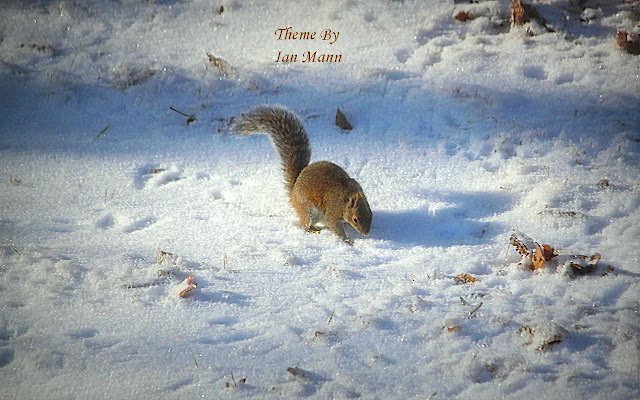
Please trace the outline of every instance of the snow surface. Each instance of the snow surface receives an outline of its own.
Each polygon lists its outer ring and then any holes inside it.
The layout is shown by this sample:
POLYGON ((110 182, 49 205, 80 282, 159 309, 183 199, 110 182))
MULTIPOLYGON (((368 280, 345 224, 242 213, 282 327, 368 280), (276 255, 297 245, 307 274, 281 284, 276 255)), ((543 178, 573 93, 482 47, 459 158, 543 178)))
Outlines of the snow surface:
POLYGON ((533 1, 553 32, 537 22, 509 30, 507 1, 294 1, 13 0, 4 2, 0 10, 0 373, 1 399, 313 398, 418 399, 637 399, 640 395, 640 302, 639 59, 615 47, 615 30, 638 31, 638 1, 533 1), (257 104, 285 104, 305 120, 315 160, 328 159, 344 167, 363 187, 375 214, 371 234, 348 247, 328 231, 313 236, 298 228, 284 191, 278 158, 264 136, 238 138, 227 134, 229 119, 257 104), (602 254, 601 266, 591 275, 575 277, 549 267, 536 274, 519 266, 520 257, 508 241, 516 229, 565 253, 602 254), (344 56, 340 64, 275 63, 279 50, 291 55, 309 50, 344 56), (274 30, 289 26, 296 31, 339 31, 338 41, 275 41, 274 30), (199 284, 194 296, 179 298, 180 284, 191 273, 199 284), (355 128, 347 134, 333 124, 338 106, 355 128), (480 280, 474 284, 456 284, 455 275, 468 272, 480 280), (463 24, 452 17, 465 10, 476 18, 463 24), (208 61, 207 52, 226 61, 217 67, 208 61), (192 123, 170 107, 196 117, 192 123))

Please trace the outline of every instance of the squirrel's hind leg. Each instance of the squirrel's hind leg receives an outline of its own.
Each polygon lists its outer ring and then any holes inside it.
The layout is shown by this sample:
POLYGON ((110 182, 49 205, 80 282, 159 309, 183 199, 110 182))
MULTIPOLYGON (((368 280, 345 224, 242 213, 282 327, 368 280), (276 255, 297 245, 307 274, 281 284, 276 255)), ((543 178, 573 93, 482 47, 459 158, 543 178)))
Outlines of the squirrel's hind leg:
POLYGON ((314 218, 313 206, 311 206, 294 191, 291 193, 290 202, 293 208, 298 216, 300 223, 301 228, 309 232, 318 232, 319 230, 314 225, 316 222, 314 218))

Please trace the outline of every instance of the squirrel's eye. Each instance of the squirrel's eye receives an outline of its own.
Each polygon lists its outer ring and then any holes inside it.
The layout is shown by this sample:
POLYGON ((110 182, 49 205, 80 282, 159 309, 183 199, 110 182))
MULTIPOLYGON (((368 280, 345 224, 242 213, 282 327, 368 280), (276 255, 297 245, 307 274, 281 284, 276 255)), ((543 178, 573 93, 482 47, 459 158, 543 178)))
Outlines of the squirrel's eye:
POLYGON ((357 217, 354 217, 353 220, 354 224, 358 224, 358 220, 357 217))

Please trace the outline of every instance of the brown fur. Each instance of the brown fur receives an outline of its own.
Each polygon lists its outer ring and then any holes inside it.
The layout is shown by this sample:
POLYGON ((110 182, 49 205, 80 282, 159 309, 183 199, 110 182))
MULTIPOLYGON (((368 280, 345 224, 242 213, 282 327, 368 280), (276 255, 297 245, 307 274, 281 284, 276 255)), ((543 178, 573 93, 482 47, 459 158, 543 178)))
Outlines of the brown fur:
POLYGON ((322 161, 309 164, 310 150, 306 133, 298 118, 283 107, 259 107, 242 117, 233 128, 236 132, 245 134, 263 132, 268 133, 281 158, 291 205, 298 215, 301 227, 309 231, 316 231, 318 223, 324 222, 328 228, 347 243, 351 243, 342 226, 342 221, 346 222, 361 234, 368 235, 372 218, 371 209, 360 185, 354 180, 340 167, 328 161, 322 161))

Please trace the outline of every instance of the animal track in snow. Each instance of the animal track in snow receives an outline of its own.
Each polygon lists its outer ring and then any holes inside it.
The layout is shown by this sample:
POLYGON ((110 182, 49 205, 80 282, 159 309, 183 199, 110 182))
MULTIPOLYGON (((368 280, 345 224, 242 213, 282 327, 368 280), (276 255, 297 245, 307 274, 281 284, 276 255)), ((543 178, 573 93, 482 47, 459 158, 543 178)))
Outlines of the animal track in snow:
POLYGON ((397 50, 394 54, 399 63, 405 64, 411 55, 412 54, 410 50, 405 48, 406 49, 401 49, 397 50))
POLYGON ((112 214, 105 214, 105 215, 101 217, 95 222, 94 226, 99 229, 107 229, 111 227, 116 223, 112 214))
POLYGON ((139 167, 134 175, 134 186, 140 190, 149 185, 159 187, 182 179, 183 168, 176 165, 172 165, 168 167, 155 164, 146 164, 139 167))
POLYGON ((529 65, 531 66, 525 66, 523 70, 524 75, 525 77, 534 79, 539 80, 546 80, 548 76, 548 75, 545 69, 541 66, 533 65, 529 65))
POLYGON ((147 216, 138 219, 129 224, 122 229, 126 233, 130 233, 144 229, 149 227, 158 221, 154 216, 147 216))
POLYGON ((86 327, 88 328, 83 328, 71 331, 66 334, 68 336, 74 339, 86 339, 91 338, 97 335, 98 333, 99 332, 95 329, 86 327))
POLYGON ((14 353, 15 355, 14 349, 10 347, 0 347, 0 368, 2 368, 6 366, 12 362, 14 358, 14 353))

